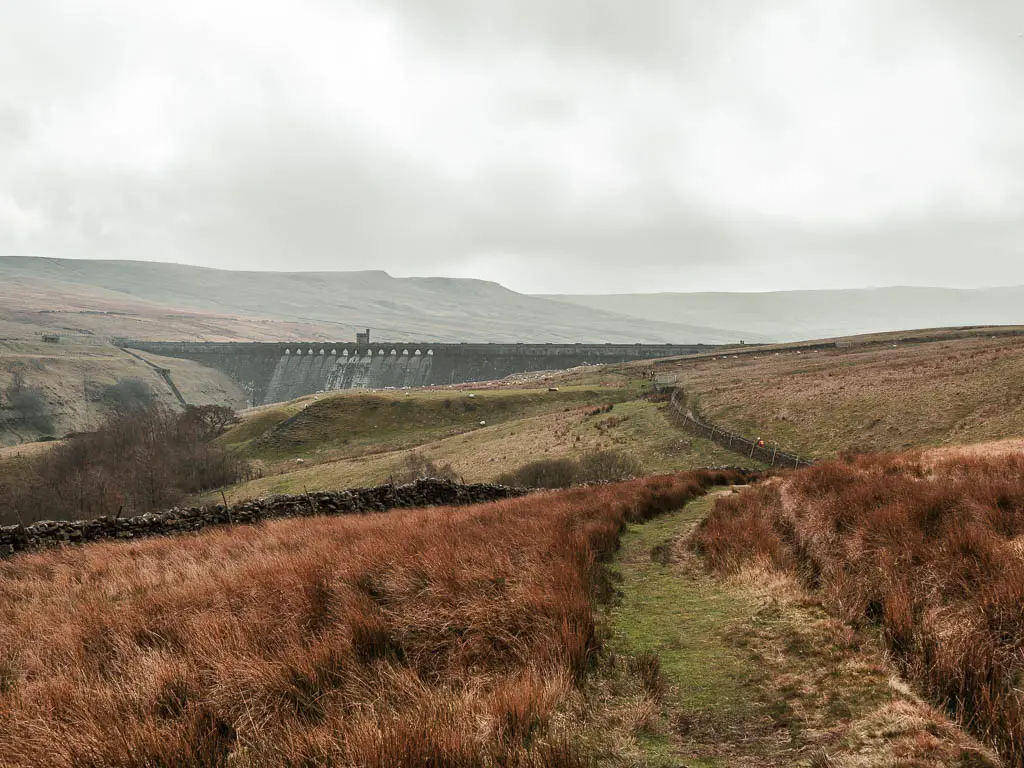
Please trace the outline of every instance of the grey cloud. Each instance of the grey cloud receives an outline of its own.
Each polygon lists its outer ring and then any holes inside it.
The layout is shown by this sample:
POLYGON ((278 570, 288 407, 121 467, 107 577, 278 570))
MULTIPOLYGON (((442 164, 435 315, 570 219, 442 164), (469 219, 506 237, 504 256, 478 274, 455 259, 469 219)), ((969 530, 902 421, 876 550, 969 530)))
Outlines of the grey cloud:
POLYGON ((30 121, 26 112, 12 104, 5 104, 0 101, 0 148, 9 147, 25 141, 30 135, 30 121))
MULTIPOLYGON (((1024 55, 1024 12, 1018 2, 911 1, 896 12, 889 3, 864 1, 872 23, 833 64, 850 68, 817 73, 811 53, 759 48, 758 29, 815 5, 793 0, 767 8, 750 0, 629 3, 467 0, 299 3, 330 20, 337 13, 389 14, 398 31, 397 91, 386 91, 378 70, 338 79, 344 48, 359 41, 338 39, 339 59, 305 60, 302 36, 264 41, 231 36, 229 11, 206 23, 204 4, 186 4, 193 16, 177 20, 171 4, 136 5, 110 0, 94 15, 42 0, 0 9, 0 68, 17 74, 0 82, 0 251, 46 255, 159 259, 235 268, 286 269, 386 269, 398 274, 454 274, 486 255, 496 271, 481 276, 540 293, 570 289, 560 276, 587 273, 588 290, 616 290, 628 276, 642 275, 647 290, 737 287, 810 287, 840 276, 851 284, 925 283, 994 285, 1024 282, 1024 144, 1018 131, 987 147, 1003 174, 990 211, 979 212, 891 198, 905 208, 846 221, 841 178, 821 178, 821 195, 791 192, 792 178, 815 167, 814 151, 852 173, 877 164, 877 196, 891 194, 890 171, 869 141, 842 143, 817 134, 832 119, 849 119, 847 92, 875 105, 848 80, 895 61, 920 31, 951 36, 971 73, 994 73, 993 92, 1004 96, 977 120, 998 123, 964 127, 965 140, 1024 123, 1023 70, 1008 67, 1024 55), (782 83, 758 77, 757 62, 787 58, 781 73, 805 73, 814 89, 805 104, 782 83), (139 106, 138 142, 118 139, 116 116, 134 117, 135 98, 156 104, 139 106), (801 201, 831 194, 840 201, 825 213, 800 210, 801 201), (704 285, 665 285, 688 270, 703 275, 704 285), (789 124, 809 116, 804 136, 789 124)), ((985 169, 963 184, 989 185, 985 169)), ((851 193, 871 203, 872 194, 850 183, 851 193)), ((961 169, 956 165, 936 182, 949 183, 961 169)))
POLYGON ((438 0, 429 4, 412 0, 384 0, 404 22, 414 24, 441 44, 486 49, 496 43, 503 47, 514 45, 545 48, 559 57, 569 53, 645 60, 676 57, 692 20, 707 17, 704 3, 674 0, 648 0, 642 7, 612 0, 567 0, 555 3, 544 0, 521 0, 517 3, 498 0, 438 0))

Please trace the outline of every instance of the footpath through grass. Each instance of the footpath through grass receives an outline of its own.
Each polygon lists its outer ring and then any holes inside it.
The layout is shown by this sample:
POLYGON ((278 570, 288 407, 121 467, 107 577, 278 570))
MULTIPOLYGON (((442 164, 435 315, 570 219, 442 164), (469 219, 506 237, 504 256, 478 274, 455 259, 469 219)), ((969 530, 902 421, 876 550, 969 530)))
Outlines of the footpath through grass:
POLYGON ((607 756, 602 765, 705 768, 721 766, 920 766, 991 766, 999 764, 941 715, 912 695, 887 666, 878 638, 858 633, 829 616, 793 582, 760 570, 725 582, 711 577, 688 545, 689 534, 711 510, 720 489, 674 513, 628 527, 609 573, 613 593, 606 614, 606 651, 589 695, 594 713, 590 738, 598 752, 607 756))
MULTIPOLYGON (((737 600, 711 580, 688 573, 684 578, 670 565, 675 558, 676 540, 706 514, 711 496, 688 504, 683 510, 639 525, 632 525, 624 537, 616 569, 621 578, 622 598, 611 612, 615 632, 609 646, 615 654, 656 654, 669 687, 663 701, 678 722, 664 724, 677 727, 700 721, 713 721, 724 731, 743 724, 751 715, 751 705, 743 690, 751 683, 751 671, 725 638, 730 628, 752 612, 753 606, 737 600)), ((674 743, 670 728, 642 733, 638 745, 652 758, 663 758, 666 765, 677 764, 673 758, 683 757, 679 744, 674 743)), ((718 764, 710 760, 689 763, 694 766, 718 764)))

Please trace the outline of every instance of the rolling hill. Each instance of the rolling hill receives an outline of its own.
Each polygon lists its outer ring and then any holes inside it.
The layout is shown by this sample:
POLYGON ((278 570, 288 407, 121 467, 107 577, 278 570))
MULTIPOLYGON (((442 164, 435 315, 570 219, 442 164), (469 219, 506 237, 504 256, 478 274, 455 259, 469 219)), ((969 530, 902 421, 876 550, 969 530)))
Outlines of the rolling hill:
POLYGON ((154 262, 79 260, 0 256, 0 336, 21 338, 44 330, 147 339, 239 340, 348 339, 360 328, 370 326, 377 338, 467 342, 499 342, 734 343, 740 339, 767 340, 751 331, 744 335, 705 326, 653 321, 516 293, 490 281, 447 278, 395 278, 382 271, 297 273, 230 271, 154 262))
POLYGON ((953 289, 918 287, 891 287, 871 289, 792 291, 756 293, 676 293, 589 295, 548 295, 543 297, 582 307, 623 314, 653 322, 694 323, 732 330, 748 341, 743 335, 743 329, 754 329, 758 333, 779 341, 792 341, 925 328, 984 325, 1011 325, 1024 323, 1024 287, 981 289, 953 289))

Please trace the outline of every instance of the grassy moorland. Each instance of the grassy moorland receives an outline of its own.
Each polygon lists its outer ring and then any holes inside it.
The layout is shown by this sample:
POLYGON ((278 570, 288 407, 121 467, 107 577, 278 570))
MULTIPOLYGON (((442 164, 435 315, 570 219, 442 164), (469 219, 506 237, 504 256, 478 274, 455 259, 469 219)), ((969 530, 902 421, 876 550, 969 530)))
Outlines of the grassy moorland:
POLYGON ((579 738, 581 686, 600 646, 591 600, 601 559, 613 553, 624 525, 679 507, 708 486, 731 479, 727 473, 690 473, 540 495, 471 508, 398 511, 386 515, 308 519, 209 531, 190 538, 103 544, 19 557, 0 564, 0 756, 9 766, 155 765, 578 766, 590 763, 587 743, 579 738))
POLYGON ((909 344, 899 335, 886 336, 886 343, 862 344, 876 339, 849 340, 846 348, 811 351, 780 347, 737 356, 722 355, 666 361, 654 367, 660 375, 675 376, 708 417, 743 434, 762 437, 801 455, 823 457, 849 449, 883 451, 994 440, 1024 434, 1024 338, 1000 335, 979 337, 935 332, 935 342, 909 344))
POLYGON ((1020 655, 1024 628, 1024 460, 1019 452, 987 456, 974 452, 933 452, 867 456, 819 465, 720 501, 693 541, 712 569, 722 574, 735 574, 748 569, 791 575, 834 615, 854 626, 877 627, 901 673, 971 731, 991 742, 1014 766, 1024 762, 1024 658, 1020 655))
POLYGON ((240 425, 222 438, 222 442, 248 456, 268 463, 301 457, 312 460, 328 460, 365 454, 369 449, 380 451, 418 445, 443 436, 471 431, 483 423, 492 425, 571 408, 619 402, 630 396, 624 389, 572 388, 551 392, 545 389, 484 390, 479 392, 449 389, 391 390, 369 392, 353 391, 308 397, 289 403, 257 409, 240 425))
POLYGON ((616 450, 633 456, 648 473, 743 463, 739 458, 706 441, 683 434, 668 419, 664 404, 637 398, 637 383, 617 379, 612 386, 594 381, 586 386, 561 387, 554 392, 532 386, 512 386, 500 389, 458 389, 339 393, 256 409, 243 415, 243 421, 220 438, 220 444, 260 465, 264 477, 227 489, 229 499, 320 489, 382 484, 399 471, 412 452, 446 465, 468 482, 490 481, 538 458, 577 457, 596 450, 616 450), (611 403, 611 411, 598 410, 611 403))

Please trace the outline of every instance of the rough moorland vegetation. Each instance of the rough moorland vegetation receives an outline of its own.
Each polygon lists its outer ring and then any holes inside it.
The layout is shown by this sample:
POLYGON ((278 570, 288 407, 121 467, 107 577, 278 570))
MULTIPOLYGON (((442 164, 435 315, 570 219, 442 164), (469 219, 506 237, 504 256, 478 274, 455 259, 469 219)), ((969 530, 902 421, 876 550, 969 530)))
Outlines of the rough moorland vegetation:
POLYGON ((1024 458, 1018 454, 989 457, 974 455, 938 457, 919 454, 864 455, 817 466, 719 501, 693 542, 715 571, 731 574, 748 567, 765 567, 797 575, 836 615, 856 624, 877 625, 903 674, 968 728, 993 743, 1015 766, 1024 762, 1024 656, 1024 458))
POLYGON ((97 431, 74 436, 45 453, 9 460, 0 465, 0 524, 26 524, 43 519, 90 519, 101 516, 136 515, 176 505, 188 494, 235 482, 244 476, 246 463, 212 443, 234 415, 230 409, 217 406, 194 407, 177 413, 159 405, 132 401, 131 405, 117 409, 97 431))
POLYGON ((10 766, 133 765, 235 765, 486 766, 575 766, 587 763, 586 747, 574 738, 573 700, 600 644, 591 605, 599 561, 615 550, 624 524, 676 508, 711 485, 735 479, 728 473, 697 472, 531 496, 474 507, 401 511, 370 517, 317 518, 211 531, 189 540, 159 539, 123 544, 105 544, 21 557, 0 564, 0 756, 10 766))

